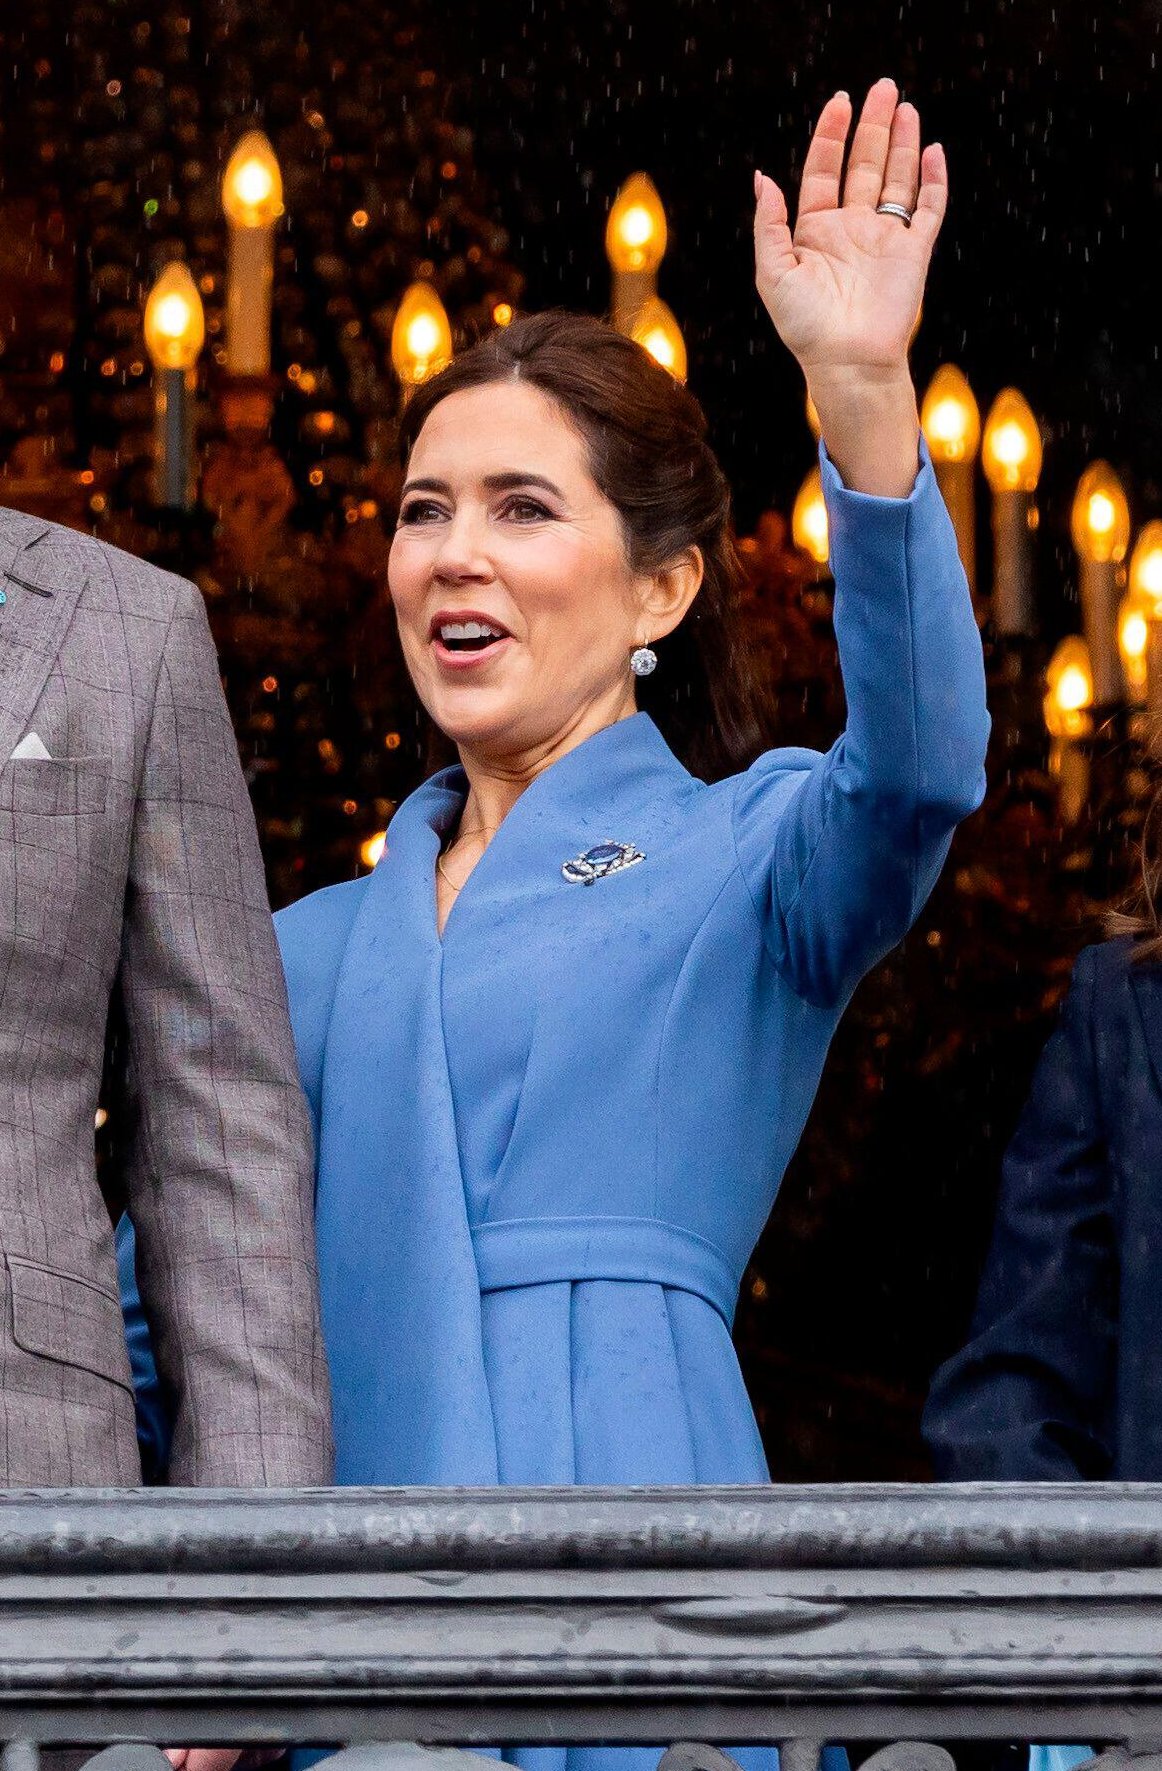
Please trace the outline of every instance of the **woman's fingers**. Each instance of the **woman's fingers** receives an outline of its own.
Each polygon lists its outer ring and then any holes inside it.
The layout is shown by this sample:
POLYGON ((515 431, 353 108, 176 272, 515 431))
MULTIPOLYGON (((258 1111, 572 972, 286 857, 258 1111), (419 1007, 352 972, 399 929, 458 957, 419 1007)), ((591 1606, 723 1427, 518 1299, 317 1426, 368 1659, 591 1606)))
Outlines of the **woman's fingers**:
POLYGON ((813 212, 832 210, 839 206, 844 153, 852 115, 851 101, 846 92, 838 92, 828 101, 820 115, 806 156, 801 184, 798 213, 800 217, 813 212))
POLYGON ((944 150, 940 144, 931 144, 924 149, 920 164, 920 186, 912 221, 912 230, 920 235, 922 243, 931 252, 945 214, 948 194, 948 178, 944 150))
POLYGON ((891 126, 887 158, 882 187, 877 203, 890 203, 899 205, 911 212, 916 206, 920 176, 920 124, 918 112, 910 103, 900 103, 896 110, 891 126))
POLYGON ((888 161, 893 121, 897 107, 897 87, 893 80, 886 78, 876 82, 868 93, 853 137, 843 195, 844 206, 874 208, 880 203, 888 161))

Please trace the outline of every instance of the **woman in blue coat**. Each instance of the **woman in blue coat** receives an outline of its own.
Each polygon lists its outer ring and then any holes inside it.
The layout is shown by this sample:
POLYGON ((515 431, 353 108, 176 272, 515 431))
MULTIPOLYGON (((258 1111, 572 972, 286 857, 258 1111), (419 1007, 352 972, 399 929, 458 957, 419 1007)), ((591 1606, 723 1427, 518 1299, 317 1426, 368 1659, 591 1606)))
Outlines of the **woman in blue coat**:
POLYGON ((951 530, 920 440, 905 352, 945 197, 941 151, 919 152, 917 116, 885 81, 871 92, 856 134, 842 202, 838 182, 851 109, 842 95, 826 106, 811 148, 794 240, 777 187, 756 179, 758 291, 805 372, 821 418, 848 728, 828 756, 778 749, 709 786, 691 774, 635 699, 636 670, 679 671, 704 630, 711 648, 734 570, 725 489, 692 397, 629 342, 592 321, 542 314, 495 333, 416 394, 405 420, 407 471, 389 578, 406 661, 425 709, 461 754, 398 809, 374 875, 303 899, 277 919, 302 1070, 318 1136, 317 1234, 340 1482, 488 1484, 754 1482, 768 1473, 729 1334, 739 1283, 805 1119, 838 1017, 859 977, 906 931, 938 875, 954 824, 979 802, 987 724, 978 637, 951 530))
MULTIPOLYGON (((407 468, 389 578, 404 654, 422 704, 461 757, 400 806, 373 875, 308 896, 277 918, 294 1025, 317 1137, 317 1236, 341 1484, 761 1483, 768 1470, 729 1334, 740 1279, 802 1128, 837 1021, 856 983, 911 924, 942 866, 954 825, 980 802, 987 726, 980 645, 953 534, 922 446, 906 354, 947 192, 941 149, 920 150, 918 115, 885 80, 870 91, 843 168, 852 107, 843 93, 825 106, 808 154, 795 235, 779 188, 756 174, 756 278, 764 306, 803 369, 821 421, 848 729, 828 754, 773 749, 739 770, 751 735, 736 690, 729 610, 739 584, 726 489, 695 400, 635 345, 595 321, 548 314, 497 331, 416 392, 403 421, 407 468), (685 759, 733 758, 734 770, 708 783, 687 769, 685 759), (658 716, 638 710, 639 682, 658 716)), ((572 1771, 612 1755, 571 1752, 572 1771)))

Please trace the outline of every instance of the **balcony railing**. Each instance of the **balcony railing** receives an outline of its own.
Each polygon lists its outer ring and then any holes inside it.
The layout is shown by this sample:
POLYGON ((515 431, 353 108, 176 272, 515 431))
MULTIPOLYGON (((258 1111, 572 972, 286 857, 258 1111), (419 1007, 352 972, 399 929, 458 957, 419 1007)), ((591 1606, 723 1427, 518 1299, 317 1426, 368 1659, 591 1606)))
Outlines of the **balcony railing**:
POLYGON ((0 1498, 0 1734, 10 1766, 34 1763, 36 1742, 417 1741, 432 1743, 792 1743, 792 1769, 812 1763, 818 1741, 987 1738, 1121 1742, 1141 1751, 1162 1740, 1162 1485, 646 1489, 642 1490, 340 1490, 299 1493, 12 1491, 0 1498))

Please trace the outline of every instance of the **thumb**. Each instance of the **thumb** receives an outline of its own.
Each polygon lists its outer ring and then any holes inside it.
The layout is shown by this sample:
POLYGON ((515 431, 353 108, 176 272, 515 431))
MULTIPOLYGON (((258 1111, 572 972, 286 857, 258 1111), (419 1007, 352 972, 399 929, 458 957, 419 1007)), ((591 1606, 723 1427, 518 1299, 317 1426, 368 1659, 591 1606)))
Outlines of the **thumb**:
POLYGON ((769 293, 798 263, 794 250, 786 200, 779 186, 757 169, 754 176, 756 204, 754 226, 756 276, 761 288, 769 293))

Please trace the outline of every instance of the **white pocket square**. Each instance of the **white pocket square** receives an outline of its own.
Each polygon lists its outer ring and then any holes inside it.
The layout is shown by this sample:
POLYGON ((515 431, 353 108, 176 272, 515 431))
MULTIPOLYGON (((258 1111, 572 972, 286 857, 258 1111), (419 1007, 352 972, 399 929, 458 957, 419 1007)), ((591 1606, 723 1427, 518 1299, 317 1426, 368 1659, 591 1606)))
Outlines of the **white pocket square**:
POLYGON ((24 759, 51 760, 51 754, 38 735, 34 732, 29 732, 13 749, 10 760, 24 759))

